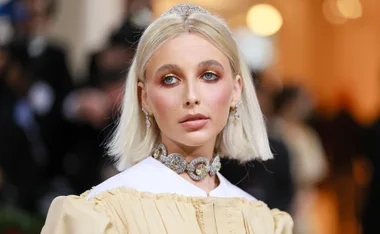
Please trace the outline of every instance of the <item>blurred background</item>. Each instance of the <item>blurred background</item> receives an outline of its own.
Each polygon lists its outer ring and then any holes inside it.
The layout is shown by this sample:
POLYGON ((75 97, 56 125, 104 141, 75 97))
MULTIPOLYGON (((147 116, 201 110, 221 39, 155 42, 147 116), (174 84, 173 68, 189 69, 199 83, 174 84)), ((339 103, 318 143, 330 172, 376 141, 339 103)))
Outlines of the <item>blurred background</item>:
MULTIPOLYGON (((379 233, 377 225, 380 206, 380 29, 380 2, 375 0, 190 0, 186 2, 198 4, 226 20, 233 32, 252 73, 261 107, 266 118, 271 146, 277 159, 266 162, 250 162, 244 166, 228 159, 223 162, 222 173, 232 182, 272 207, 276 207, 291 213, 295 221, 295 234, 357 234, 379 233)), ((126 74, 140 36, 146 26, 170 7, 183 1, 173 0, 0 0, 0 233, 39 233, 51 201, 58 195, 79 194, 117 173, 109 159, 105 158, 104 141, 112 131, 121 100, 126 74)))

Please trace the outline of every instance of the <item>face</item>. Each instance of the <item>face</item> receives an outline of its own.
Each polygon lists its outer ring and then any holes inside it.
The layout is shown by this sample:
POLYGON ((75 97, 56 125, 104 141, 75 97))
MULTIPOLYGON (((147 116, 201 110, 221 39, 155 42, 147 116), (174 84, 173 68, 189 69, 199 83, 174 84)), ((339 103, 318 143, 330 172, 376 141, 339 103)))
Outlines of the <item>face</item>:
POLYGON ((45 28, 47 20, 47 14, 46 10, 47 6, 47 1, 45 0, 25 0, 21 2, 25 14, 25 22, 27 29, 30 33, 37 33, 45 28))
POLYGON ((183 34, 164 43, 152 56, 146 66, 145 84, 141 91, 141 99, 143 107, 152 115, 160 130, 163 143, 175 143, 186 146, 200 146, 206 144, 214 144, 217 136, 227 123, 230 109, 239 101, 242 87, 242 82, 239 76, 234 76, 228 59, 223 53, 207 40, 195 34, 183 34))

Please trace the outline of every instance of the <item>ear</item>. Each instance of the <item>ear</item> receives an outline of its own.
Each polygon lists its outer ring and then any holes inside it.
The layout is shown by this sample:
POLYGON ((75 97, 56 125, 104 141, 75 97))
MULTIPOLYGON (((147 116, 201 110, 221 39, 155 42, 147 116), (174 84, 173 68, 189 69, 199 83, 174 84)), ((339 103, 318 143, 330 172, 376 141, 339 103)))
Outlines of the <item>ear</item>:
POLYGON ((237 75, 234 80, 233 82, 234 82, 233 92, 232 96, 231 107, 234 108, 237 103, 241 100, 241 95, 243 87, 243 83, 242 79, 240 75, 237 75))
POLYGON ((143 108, 148 111, 149 114, 150 112, 150 111, 147 99, 147 95, 145 86, 143 82, 139 81, 138 84, 138 93, 140 97, 140 101, 143 108))

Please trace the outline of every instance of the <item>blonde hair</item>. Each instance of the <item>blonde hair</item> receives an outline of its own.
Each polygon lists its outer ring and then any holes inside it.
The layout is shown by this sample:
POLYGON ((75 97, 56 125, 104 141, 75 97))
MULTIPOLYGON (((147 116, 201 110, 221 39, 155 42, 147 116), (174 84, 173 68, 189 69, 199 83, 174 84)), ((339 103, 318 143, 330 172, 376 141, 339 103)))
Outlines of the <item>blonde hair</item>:
POLYGON ((198 33, 210 41, 228 57, 233 72, 242 78, 243 88, 241 96, 241 104, 238 109, 241 119, 235 122, 229 121, 217 138, 216 148, 221 156, 236 159, 243 162, 255 159, 266 160, 273 157, 269 146, 265 125, 256 95, 250 72, 226 23, 217 17, 212 15, 200 7, 193 5, 182 4, 173 7, 166 13, 151 24, 143 34, 138 45, 137 50, 128 74, 120 119, 117 128, 108 145, 109 154, 113 157, 119 170, 123 170, 148 157, 160 142, 160 132, 156 124, 146 130, 145 119, 139 99, 138 82, 144 82, 145 76, 145 65, 152 55, 162 44, 178 35, 186 33, 198 33))

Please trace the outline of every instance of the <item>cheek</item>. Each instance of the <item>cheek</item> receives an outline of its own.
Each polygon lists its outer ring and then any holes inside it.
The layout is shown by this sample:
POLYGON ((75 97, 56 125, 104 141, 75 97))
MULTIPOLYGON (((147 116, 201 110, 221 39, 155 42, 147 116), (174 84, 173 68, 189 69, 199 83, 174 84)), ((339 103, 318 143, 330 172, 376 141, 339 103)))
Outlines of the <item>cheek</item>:
POLYGON ((208 107, 214 123, 218 126, 223 127, 226 123, 228 119, 230 109, 230 105, 232 97, 232 88, 227 87, 223 86, 224 87, 220 86, 219 88, 215 90, 213 89, 209 89, 208 92, 207 99, 206 97, 208 107))
POLYGON ((206 96, 207 101, 211 108, 219 110, 218 112, 222 110, 224 111, 228 109, 229 109, 230 104, 232 96, 232 89, 230 86, 226 85, 221 85, 215 88, 207 89, 207 98, 206 96))
POLYGON ((173 111, 177 111, 179 106, 178 102, 179 100, 178 95, 175 95, 171 92, 163 92, 159 90, 156 91, 152 92, 151 92, 149 96, 149 102, 151 110, 157 120, 162 119, 166 119, 172 116, 173 116, 173 111))

